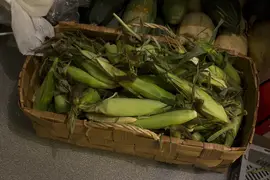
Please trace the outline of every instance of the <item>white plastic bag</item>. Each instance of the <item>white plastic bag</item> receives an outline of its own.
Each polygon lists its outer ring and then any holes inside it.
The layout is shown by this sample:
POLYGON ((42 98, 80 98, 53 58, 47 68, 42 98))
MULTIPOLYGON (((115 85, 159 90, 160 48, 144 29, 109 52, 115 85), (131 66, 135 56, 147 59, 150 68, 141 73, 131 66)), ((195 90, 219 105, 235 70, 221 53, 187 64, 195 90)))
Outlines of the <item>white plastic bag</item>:
POLYGON ((11 3, 12 28, 16 41, 16 42, 21 53, 25 55, 32 55, 34 54, 33 50, 40 46, 43 42, 46 37, 53 37, 54 35, 54 29, 53 27, 48 21, 41 17, 30 17, 27 13, 17 2, 13 0, 11 3))

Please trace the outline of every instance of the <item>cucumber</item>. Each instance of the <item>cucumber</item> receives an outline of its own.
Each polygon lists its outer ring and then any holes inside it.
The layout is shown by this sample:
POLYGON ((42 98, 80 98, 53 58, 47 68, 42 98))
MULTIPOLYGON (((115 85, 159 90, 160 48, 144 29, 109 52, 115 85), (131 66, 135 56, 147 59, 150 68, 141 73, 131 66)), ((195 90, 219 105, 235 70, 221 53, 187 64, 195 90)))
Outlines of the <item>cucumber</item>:
MULTIPOLYGON (((156 0, 131 0, 127 6, 124 13, 123 18, 124 22, 129 24, 130 23, 140 23, 140 19, 143 22, 153 23, 155 20, 157 12, 157 4, 156 0)), ((149 28, 141 27, 132 27, 133 31, 134 31, 137 33, 148 33, 150 29, 149 28)))
POLYGON ((164 18, 166 23, 176 25, 180 23, 187 11, 188 1, 186 0, 165 0, 162 9, 164 18))

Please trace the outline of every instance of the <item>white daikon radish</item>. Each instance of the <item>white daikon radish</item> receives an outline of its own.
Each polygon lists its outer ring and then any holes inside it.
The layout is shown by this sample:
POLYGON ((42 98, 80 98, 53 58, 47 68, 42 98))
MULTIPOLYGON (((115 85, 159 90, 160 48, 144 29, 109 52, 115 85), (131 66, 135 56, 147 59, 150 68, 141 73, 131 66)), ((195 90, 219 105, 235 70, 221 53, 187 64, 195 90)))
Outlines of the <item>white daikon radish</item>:
POLYGON ((222 34, 217 37, 215 42, 215 46, 222 49, 231 51, 237 54, 239 54, 247 56, 248 46, 247 42, 247 38, 243 35, 229 34, 222 34))
POLYGON ((257 68, 259 71, 259 77, 261 81, 262 82, 270 78, 270 28, 270 22, 268 21, 269 22, 264 22, 255 24, 250 30, 248 34, 249 34, 248 38, 249 56, 255 61, 257 68))
POLYGON ((197 40, 205 40, 209 41, 213 34, 214 26, 214 25, 211 19, 205 14, 201 12, 192 12, 194 13, 190 13, 184 16, 184 18, 180 26, 177 34, 180 35, 187 35, 192 37, 196 39, 197 40))

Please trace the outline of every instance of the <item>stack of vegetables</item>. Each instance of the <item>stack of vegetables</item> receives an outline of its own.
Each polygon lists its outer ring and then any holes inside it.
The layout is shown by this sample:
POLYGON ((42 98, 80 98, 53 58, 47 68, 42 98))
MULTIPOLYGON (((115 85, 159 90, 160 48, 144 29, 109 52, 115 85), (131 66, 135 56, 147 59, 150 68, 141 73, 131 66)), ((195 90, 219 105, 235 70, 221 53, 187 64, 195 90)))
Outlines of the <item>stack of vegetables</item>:
POLYGON ((241 96, 242 92, 240 75, 232 65, 230 61, 230 56, 224 52, 218 52, 208 41, 192 42, 186 47, 182 46, 179 39, 171 30, 167 29, 169 36, 161 41, 153 37, 146 38, 138 34, 116 16, 121 24, 125 27, 125 32, 133 38, 119 39, 115 41, 107 41, 101 38, 88 38, 81 32, 67 32, 59 35, 45 43, 37 52, 44 53, 39 74, 42 80, 40 88, 35 93, 33 108, 37 110, 67 114, 67 126, 72 136, 77 118, 78 119, 108 123, 124 123, 151 130, 158 133, 180 138, 191 139, 204 142, 211 142, 231 146, 235 139, 245 113, 241 96))

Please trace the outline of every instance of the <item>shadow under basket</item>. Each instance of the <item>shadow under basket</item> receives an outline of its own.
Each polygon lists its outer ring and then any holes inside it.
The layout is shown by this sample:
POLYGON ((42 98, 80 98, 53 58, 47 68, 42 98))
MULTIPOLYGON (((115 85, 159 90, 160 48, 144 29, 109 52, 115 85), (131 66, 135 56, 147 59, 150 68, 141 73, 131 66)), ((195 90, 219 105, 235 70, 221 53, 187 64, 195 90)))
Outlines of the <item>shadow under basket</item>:
MULTIPOLYGON (((35 61, 35 57, 28 56, 21 71, 19 79, 19 104, 25 115, 29 117, 32 121, 33 126, 38 136, 62 141, 80 146, 118 152, 152 159, 163 162, 180 165, 186 165, 218 172, 226 172, 229 166, 243 154, 248 144, 252 142, 257 114, 258 98, 258 83, 256 69, 253 62, 249 58, 241 56, 235 56, 235 67, 240 71, 244 73, 243 79, 244 93, 243 101, 248 114, 244 117, 241 128, 237 137, 237 147, 233 147, 229 148, 222 145, 210 143, 206 143, 190 140, 183 140, 176 138, 172 138, 165 136, 160 137, 153 132, 129 125, 124 125, 112 123, 100 123, 89 121, 77 120, 74 133, 70 139, 68 137, 69 133, 65 121, 66 117, 65 115, 48 112, 43 112, 32 109, 32 101, 35 90, 39 87, 40 83, 38 75, 39 63, 35 61)), ((118 30, 90 25, 77 24, 65 22, 59 24, 56 28, 56 32, 73 31, 80 30, 90 37, 100 37, 106 40, 114 40, 122 33, 118 30)))

